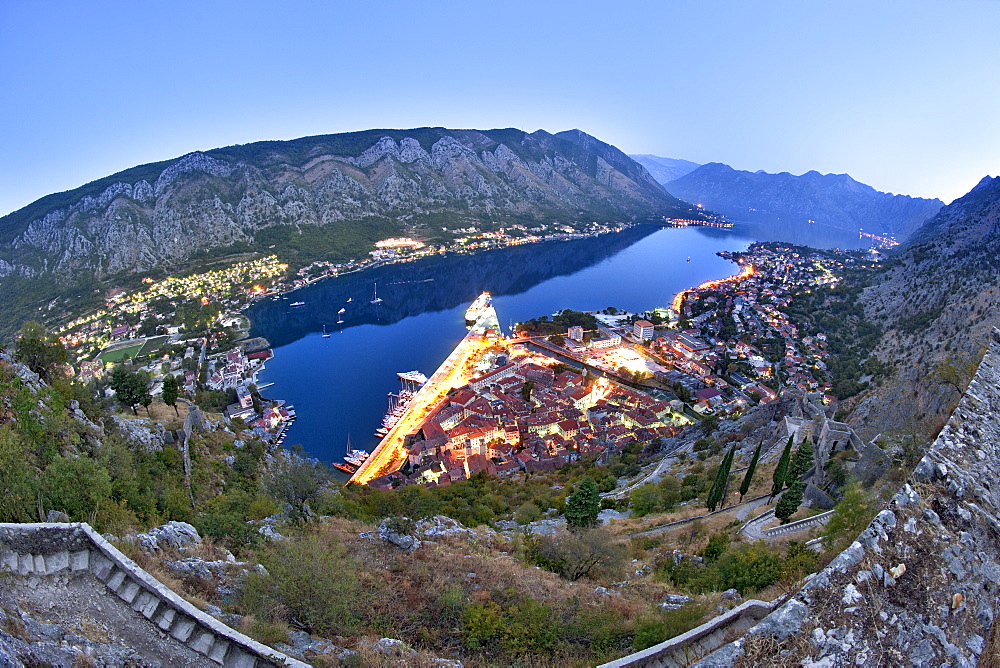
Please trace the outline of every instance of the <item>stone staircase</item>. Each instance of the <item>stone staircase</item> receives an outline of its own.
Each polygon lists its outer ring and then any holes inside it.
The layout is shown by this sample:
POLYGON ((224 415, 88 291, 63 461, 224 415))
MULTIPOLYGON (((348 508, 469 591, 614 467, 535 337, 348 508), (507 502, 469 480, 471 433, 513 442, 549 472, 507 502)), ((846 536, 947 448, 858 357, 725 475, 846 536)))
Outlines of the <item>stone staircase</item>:
MULTIPOLYGON (((174 642, 206 658, 215 664, 231 668, 304 667, 308 665, 259 643, 201 611, 144 571, 85 523, 40 523, 36 524, 0 524, 0 572, 7 570, 21 579, 92 576, 137 613, 136 621, 154 625, 174 642)), ((164 656, 164 665, 171 665, 171 656, 164 656)))

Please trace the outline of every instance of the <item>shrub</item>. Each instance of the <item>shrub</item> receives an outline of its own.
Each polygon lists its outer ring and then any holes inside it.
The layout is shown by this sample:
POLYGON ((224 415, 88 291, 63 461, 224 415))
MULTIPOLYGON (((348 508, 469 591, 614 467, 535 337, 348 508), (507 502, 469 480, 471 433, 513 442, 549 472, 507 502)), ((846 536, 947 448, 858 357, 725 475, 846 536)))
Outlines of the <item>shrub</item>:
POLYGON ((605 529, 591 529, 574 532, 555 537, 530 535, 525 537, 525 557, 530 563, 574 581, 592 574, 616 575, 623 567, 626 550, 623 546, 613 542, 610 534, 605 529))
POLYGON ((268 573, 249 573, 240 594, 239 603, 244 612, 271 622, 288 622, 292 620, 322 634, 350 634, 357 630, 364 615, 369 594, 358 578, 351 574, 364 572, 363 566, 350 557, 343 545, 329 533, 314 532, 297 539, 270 544, 257 555, 268 573))

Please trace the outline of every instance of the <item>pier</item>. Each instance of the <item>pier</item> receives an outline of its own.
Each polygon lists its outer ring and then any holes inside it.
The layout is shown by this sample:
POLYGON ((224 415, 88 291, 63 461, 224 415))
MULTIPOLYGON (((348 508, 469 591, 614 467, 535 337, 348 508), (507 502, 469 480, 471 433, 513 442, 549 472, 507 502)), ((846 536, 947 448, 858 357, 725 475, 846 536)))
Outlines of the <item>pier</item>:
POLYGON ((496 344, 497 338, 486 336, 489 330, 500 333, 496 312, 492 306, 487 306, 469 332, 460 342, 423 386, 418 390, 409 403, 404 414, 380 442, 370 456, 348 481, 363 484, 400 468, 407 456, 404 444, 406 436, 420 428, 427 416, 444 398, 448 392, 467 383, 474 376, 470 372, 470 363, 476 354, 496 344))

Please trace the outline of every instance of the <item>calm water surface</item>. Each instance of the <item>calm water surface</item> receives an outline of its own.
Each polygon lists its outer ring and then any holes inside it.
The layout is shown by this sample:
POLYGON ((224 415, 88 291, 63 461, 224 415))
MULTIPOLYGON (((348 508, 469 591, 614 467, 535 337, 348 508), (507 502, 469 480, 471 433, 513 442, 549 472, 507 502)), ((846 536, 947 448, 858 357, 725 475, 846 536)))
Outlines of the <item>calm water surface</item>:
POLYGON ((260 377, 261 383, 275 383, 261 393, 267 398, 284 399, 296 407, 299 419, 289 430, 285 446, 301 444, 308 454, 326 462, 341 461, 349 434, 354 446, 371 450, 379 440, 373 435, 387 407, 387 393, 399 390, 398 372, 418 370, 430 376, 465 333, 464 310, 481 291, 490 290, 502 326, 564 309, 597 310, 612 306, 638 312, 669 304, 676 292, 708 280, 736 273, 735 265, 715 255, 719 250, 741 251, 758 238, 767 238, 756 231, 641 226, 619 234, 572 242, 550 242, 472 255, 449 256, 376 269, 324 281, 291 293, 288 300, 259 302, 246 313, 253 323, 252 335, 269 338, 276 354, 260 377), (370 305, 375 284, 384 303, 370 305), (291 301, 304 301, 306 306, 290 308, 291 301), (338 325, 338 310, 344 308, 343 323, 338 325), (322 338, 323 326, 332 336, 322 338))

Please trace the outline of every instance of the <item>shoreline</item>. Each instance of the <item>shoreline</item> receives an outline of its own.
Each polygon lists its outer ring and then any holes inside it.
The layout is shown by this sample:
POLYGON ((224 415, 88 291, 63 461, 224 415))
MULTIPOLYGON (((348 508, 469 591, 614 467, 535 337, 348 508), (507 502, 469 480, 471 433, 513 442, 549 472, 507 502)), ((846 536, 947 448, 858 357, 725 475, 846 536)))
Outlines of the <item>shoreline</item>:
MULTIPOLYGON (((489 248, 473 249, 450 249, 442 253, 412 257, 405 257, 388 260, 378 260, 365 265, 351 268, 345 271, 302 280, 303 282, 288 289, 261 293, 240 306, 236 311, 246 319, 249 325, 246 331, 247 337, 233 343, 238 344, 253 339, 249 335, 253 328, 253 320, 244 313, 252 306, 268 298, 279 298, 290 294, 298 290, 321 282, 327 279, 333 279, 389 265, 414 262, 451 253, 466 255, 474 255, 493 250, 502 250, 508 247, 549 242, 582 240, 594 238, 609 234, 618 234, 634 227, 640 223, 621 223, 619 228, 587 233, 560 233, 525 241, 521 243, 489 248)), ((670 227, 667 222, 653 224, 662 229, 670 227)), ((355 475, 361 471, 360 466, 355 473, 348 476, 348 481, 353 480, 355 475)), ((272 446, 285 448, 283 444, 273 442, 272 446)), ((272 355, 272 359, 276 355, 268 342, 272 355)), ((287 432, 291 425, 282 430, 283 435, 287 432)), ((268 383, 267 387, 273 387, 275 383, 268 383)), ((374 458, 374 450, 369 460, 374 458)), ((271 401, 284 401, 276 398, 271 401)))

